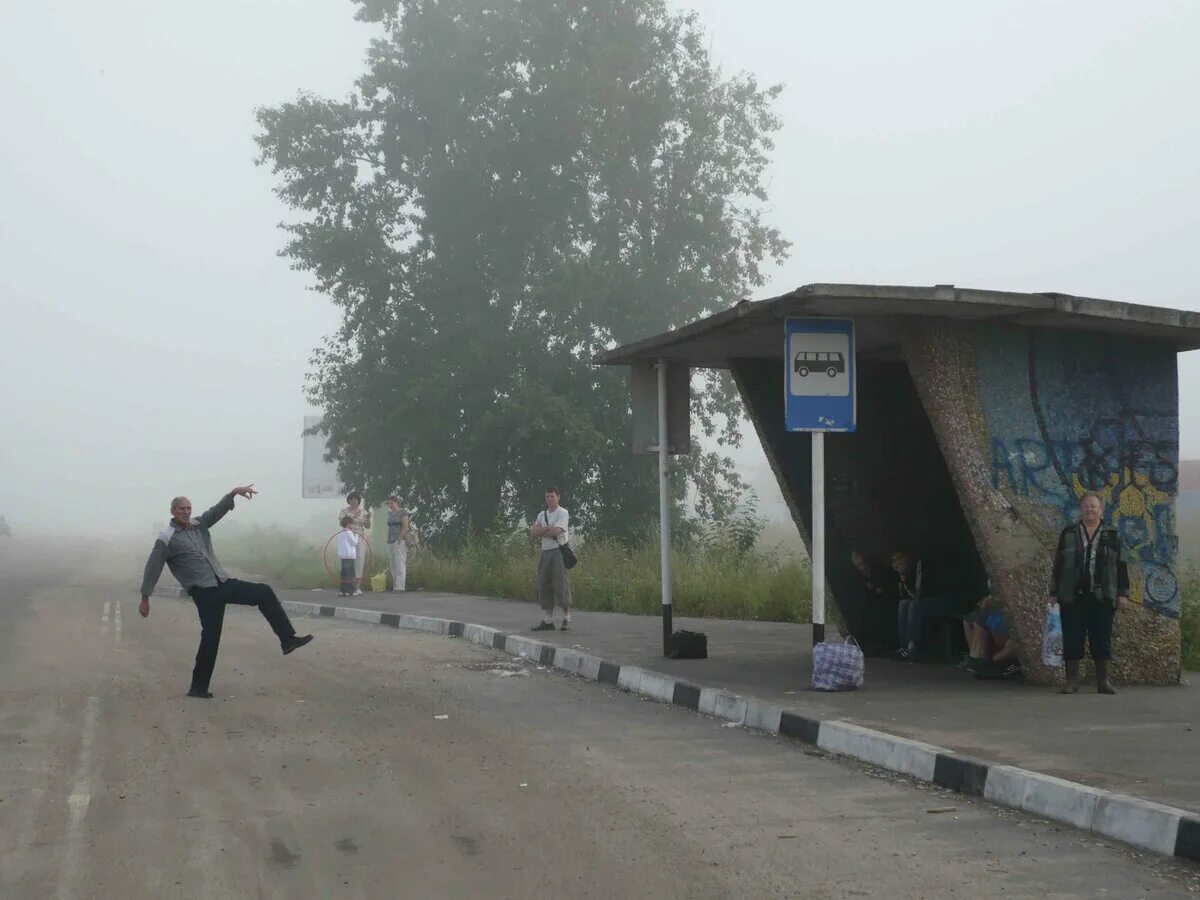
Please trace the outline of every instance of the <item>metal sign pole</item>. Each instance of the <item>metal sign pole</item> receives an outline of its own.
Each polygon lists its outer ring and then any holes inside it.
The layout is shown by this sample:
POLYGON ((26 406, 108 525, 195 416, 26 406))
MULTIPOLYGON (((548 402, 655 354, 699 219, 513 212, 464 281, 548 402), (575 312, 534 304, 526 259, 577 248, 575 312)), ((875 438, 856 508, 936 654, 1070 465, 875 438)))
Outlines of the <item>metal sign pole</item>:
POLYGON ((812 431, 812 555, 811 562, 812 584, 811 594, 812 602, 812 637, 814 646, 824 640, 825 606, 825 491, 824 431, 812 431))
POLYGON ((656 362, 658 402, 658 441, 660 525, 661 581, 661 601, 663 632, 663 655, 668 656, 672 627, 672 585, 670 529, 670 500, 667 389, 667 362, 661 359, 656 362))
POLYGON ((811 577, 812 638, 814 646, 823 641, 825 632, 826 557, 825 464, 825 432, 851 433, 856 430, 857 410, 857 374, 855 328, 853 320, 828 317, 788 317, 785 322, 785 426, 788 431, 807 431, 811 433, 811 577))

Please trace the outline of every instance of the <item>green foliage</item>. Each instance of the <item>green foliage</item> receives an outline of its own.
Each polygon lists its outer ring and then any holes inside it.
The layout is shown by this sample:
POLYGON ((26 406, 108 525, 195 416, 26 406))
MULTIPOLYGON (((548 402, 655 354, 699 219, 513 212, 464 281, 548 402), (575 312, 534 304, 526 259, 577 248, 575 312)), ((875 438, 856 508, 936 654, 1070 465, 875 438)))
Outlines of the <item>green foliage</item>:
POLYGON ((738 506, 727 515, 713 520, 705 525, 699 537, 700 544, 705 552, 723 557, 743 558, 749 554, 759 542, 765 523, 757 514, 758 499, 756 493, 749 491, 738 506))
POLYGON ((1183 670, 1200 671, 1200 572, 1191 566, 1180 579, 1182 600, 1181 619, 1181 653, 1183 670))
MULTIPOLYGON (((541 505, 544 484, 558 483, 574 518, 592 533, 634 537, 655 517, 655 463, 628 451, 629 411, 624 371, 592 366, 596 352, 691 319, 745 295, 764 281, 762 266, 785 256, 788 244, 762 221, 763 176, 778 121, 771 108, 779 88, 761 89, 749 75, 726 77, 713 67, 696 17, 671 14, 664 0, 527 0, 497 4, 480 0, 359 0, 358 18, 381 25, 364 73, 347 99, 337 101, 308 96, 258 112, 260 159, 279 176, 278 195, 297 214, 284 252, 343 312, 342 326, 314 356, 307 396, 326 411, 324 425, 339 452, 342 478, 376 498, 396 488, 421 512, 429 534, 442 530, 456 543, 494 523, 528 520, 541 505)), ((728 511, 743 486, 722 446, 740 442, 735 394, 729 382, 709 375, 694 404, 695 421, 719 448, 678 462, 703 513, 728 511)))
MULTIPOLYGON (((808 622, 811 616, 810 577, 807 566, 795 561, 781 562, 775 552, 741 551, 732 542, 707 547, 696 543, 673 551, 675 614, 689 616, 808 622)), ((408 587, 534 601, 538 549, 532 545, 525 531, 495 531, 468 539, 455 553, 437 554, 425 549, 409 553, 408 587)), ((615 539, 599 539, 578 545, 582 563, 570 573, 575 608, 656 616, 660 610, 658 535, 651 533, 631 547, 615 539)), ((253 573, 280 587, 301 589, 333 586, 320 561, 321 548, 279 528, 250 530, 247 540, 227 541, 226 562, 240 572, 253 573)), ((369 575, 384 571, 387 562, 378 554, 369 575)), ((364 580, 364 590, 370 590, 369 579, 364 580)))
MULTIPOLYGON (((274 526, 267 527, 223 525, 219 551, 220 557, 226 565, 241 575, 258 577, 280 588, 308 588, 328 586, 330 580, 322 561, 322 544, 303 540, 293 532, 274 526)), ((336 546, 331 551, 336 565, 336 546)))
MULTIPOLYGON (((689 616, 807 622, 811 615, 808 569, 796 563, 781 564, 771 556, 736 552, 730 547, 720 553, 698 547, 674 550, 672 560, 674 579, 673 602, 676 615, 689 616)), ((573 604, 580 609, 656 616, 661 608, 658 541, 650 538, 629 547, 614 539, 599 539, 580 546, 581 564, 570 573, 573 604)), ((506 546, 500 543, 476 544, 453 556, 416 555, 410 559, 409 578, 413 586, 536 601, 534 579, 539 551, 522 538, 506 546)))

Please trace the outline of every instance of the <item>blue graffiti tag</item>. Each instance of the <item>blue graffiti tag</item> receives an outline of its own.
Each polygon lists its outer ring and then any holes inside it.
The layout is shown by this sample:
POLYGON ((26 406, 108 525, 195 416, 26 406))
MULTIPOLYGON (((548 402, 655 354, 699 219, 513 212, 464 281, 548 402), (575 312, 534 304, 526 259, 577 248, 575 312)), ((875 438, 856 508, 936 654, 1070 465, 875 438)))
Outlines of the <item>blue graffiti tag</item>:
POLYGON ((1086 439, 1043 442, 1034 438, 992 439, 992 487, 1036 502, 1058 507, 1065 522, 1077 517, 1078 496, 1060 480, 1059 472, 1072 476, 1086 489, 1111 489, 1114 498, 1131 487, 1140 493, 1149 516, 1124 514, 1115 506, 1109 511, 1123 540, 1140 563, 1145 576, 1144 606, 1164 615, 1177 618, 1180 607, 1179 584, 1171 566, 1178 550, 1173 507, 1170 501, 1152 502, 1151 493, 1175 495, 1179 470, 1174 460, 1176 444, 1170 441, 1122 440, 1123 430, 1112 429, 1113 423, 1103 422, 1086 439), (1112 444, 1099 437, 1119 438, 1112 444))

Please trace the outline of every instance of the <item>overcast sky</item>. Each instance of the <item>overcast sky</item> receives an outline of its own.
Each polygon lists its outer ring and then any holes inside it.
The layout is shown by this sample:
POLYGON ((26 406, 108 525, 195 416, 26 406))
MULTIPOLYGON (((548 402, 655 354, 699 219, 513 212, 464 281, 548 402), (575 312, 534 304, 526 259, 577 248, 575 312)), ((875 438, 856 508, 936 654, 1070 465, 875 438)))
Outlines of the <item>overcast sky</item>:
MULTIPOLYGON (((292 98, 300 89, 341 96, 359 73, 371 28, 355 22, 349 0, 214 0, 189 6, 152 0, 0 0, 0 302, 2 306, 0 512, 21 527, 96 527, 149 532, 177 492, 204 506, 235 484, 254 480, 263 491, 247 520, 300 522, 329 511, 328 502, 299 500, 302 382, 311 349, 337 324, 333 308, 277 255, 285 211, 273 195, 270 171, 255 167, 253 108, 292 98)), ((815 281, 935 284, 1070 293, 1200 310, 1200 53, 1200 2, 1025 1, 988 4, 941 2, 831 4, 790 0, 691 0, 710 32, 713 55, 727 71, 745 69, 787 86, 778 106, 783 122, 770 181, 771 219, 795 245, 791 260, 774 272, 763 298, 815 281)), ((1181 358, 1182 455, 1200 457, 1200 353, 1181 358)))

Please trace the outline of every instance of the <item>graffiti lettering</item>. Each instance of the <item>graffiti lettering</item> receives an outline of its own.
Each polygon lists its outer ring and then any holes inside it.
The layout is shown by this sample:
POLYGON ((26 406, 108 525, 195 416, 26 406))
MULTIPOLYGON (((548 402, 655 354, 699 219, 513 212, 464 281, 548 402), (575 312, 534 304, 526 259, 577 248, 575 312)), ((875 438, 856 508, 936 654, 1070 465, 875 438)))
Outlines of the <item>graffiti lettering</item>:
POLYGON ((1172 567, 1178 547, 1173 505, 1178 479, 1176 441, 1129 438, 1126 423, 1109 420, 1098 422, 1087 439, 1044 442, 1034 438, 992 438, 992 486, 1035 503, 1058 507, 1065 522, 1076 518, 1078 498, 1087 491, 1097 491, 1105 498, 1107 515, 1141 568, 1134 576, 1134 598, 1163 615, 1178 617, 1180 606, 1179 584, 1172 567))
POLYGON ((1151 343, 1131 343, 1108 336, 1027 329, 983 328, 977 334, 978 395, 989 435, 992 486, 1010 497, 1019 511, 1029 514, 1031 524, 1053 529, 1077 518, 1078 497, 1092 489, 1104 497, 1107 520, 1118 529, 1135 565, 1131 565, 1132 597, 1160 615, 1177 618, 1180 610, 1179 586, 1174 571, 1176 551, 1174 499, 1178 489, 1178 386, 1174 348, 1151 343))
POLYGON ((1121 477, 1129 471, 1158 491, 1174 495, 1177 489, 1178 469, 1174 459, 1178 444, 1171 441, 1124 441, 1119 445, 1103 444, 1093 438, 1046 442, 1033 438, 1016 438, 1009 441, 992 437, 992 487, 999 489, 1004 487, 1023 496, 1041 496, 1060 493, 1063 486, 1054 474, 1056 469, 1076 478, 1088 489, 1101 489, 1109 485, 1114 477, 1121 477))

